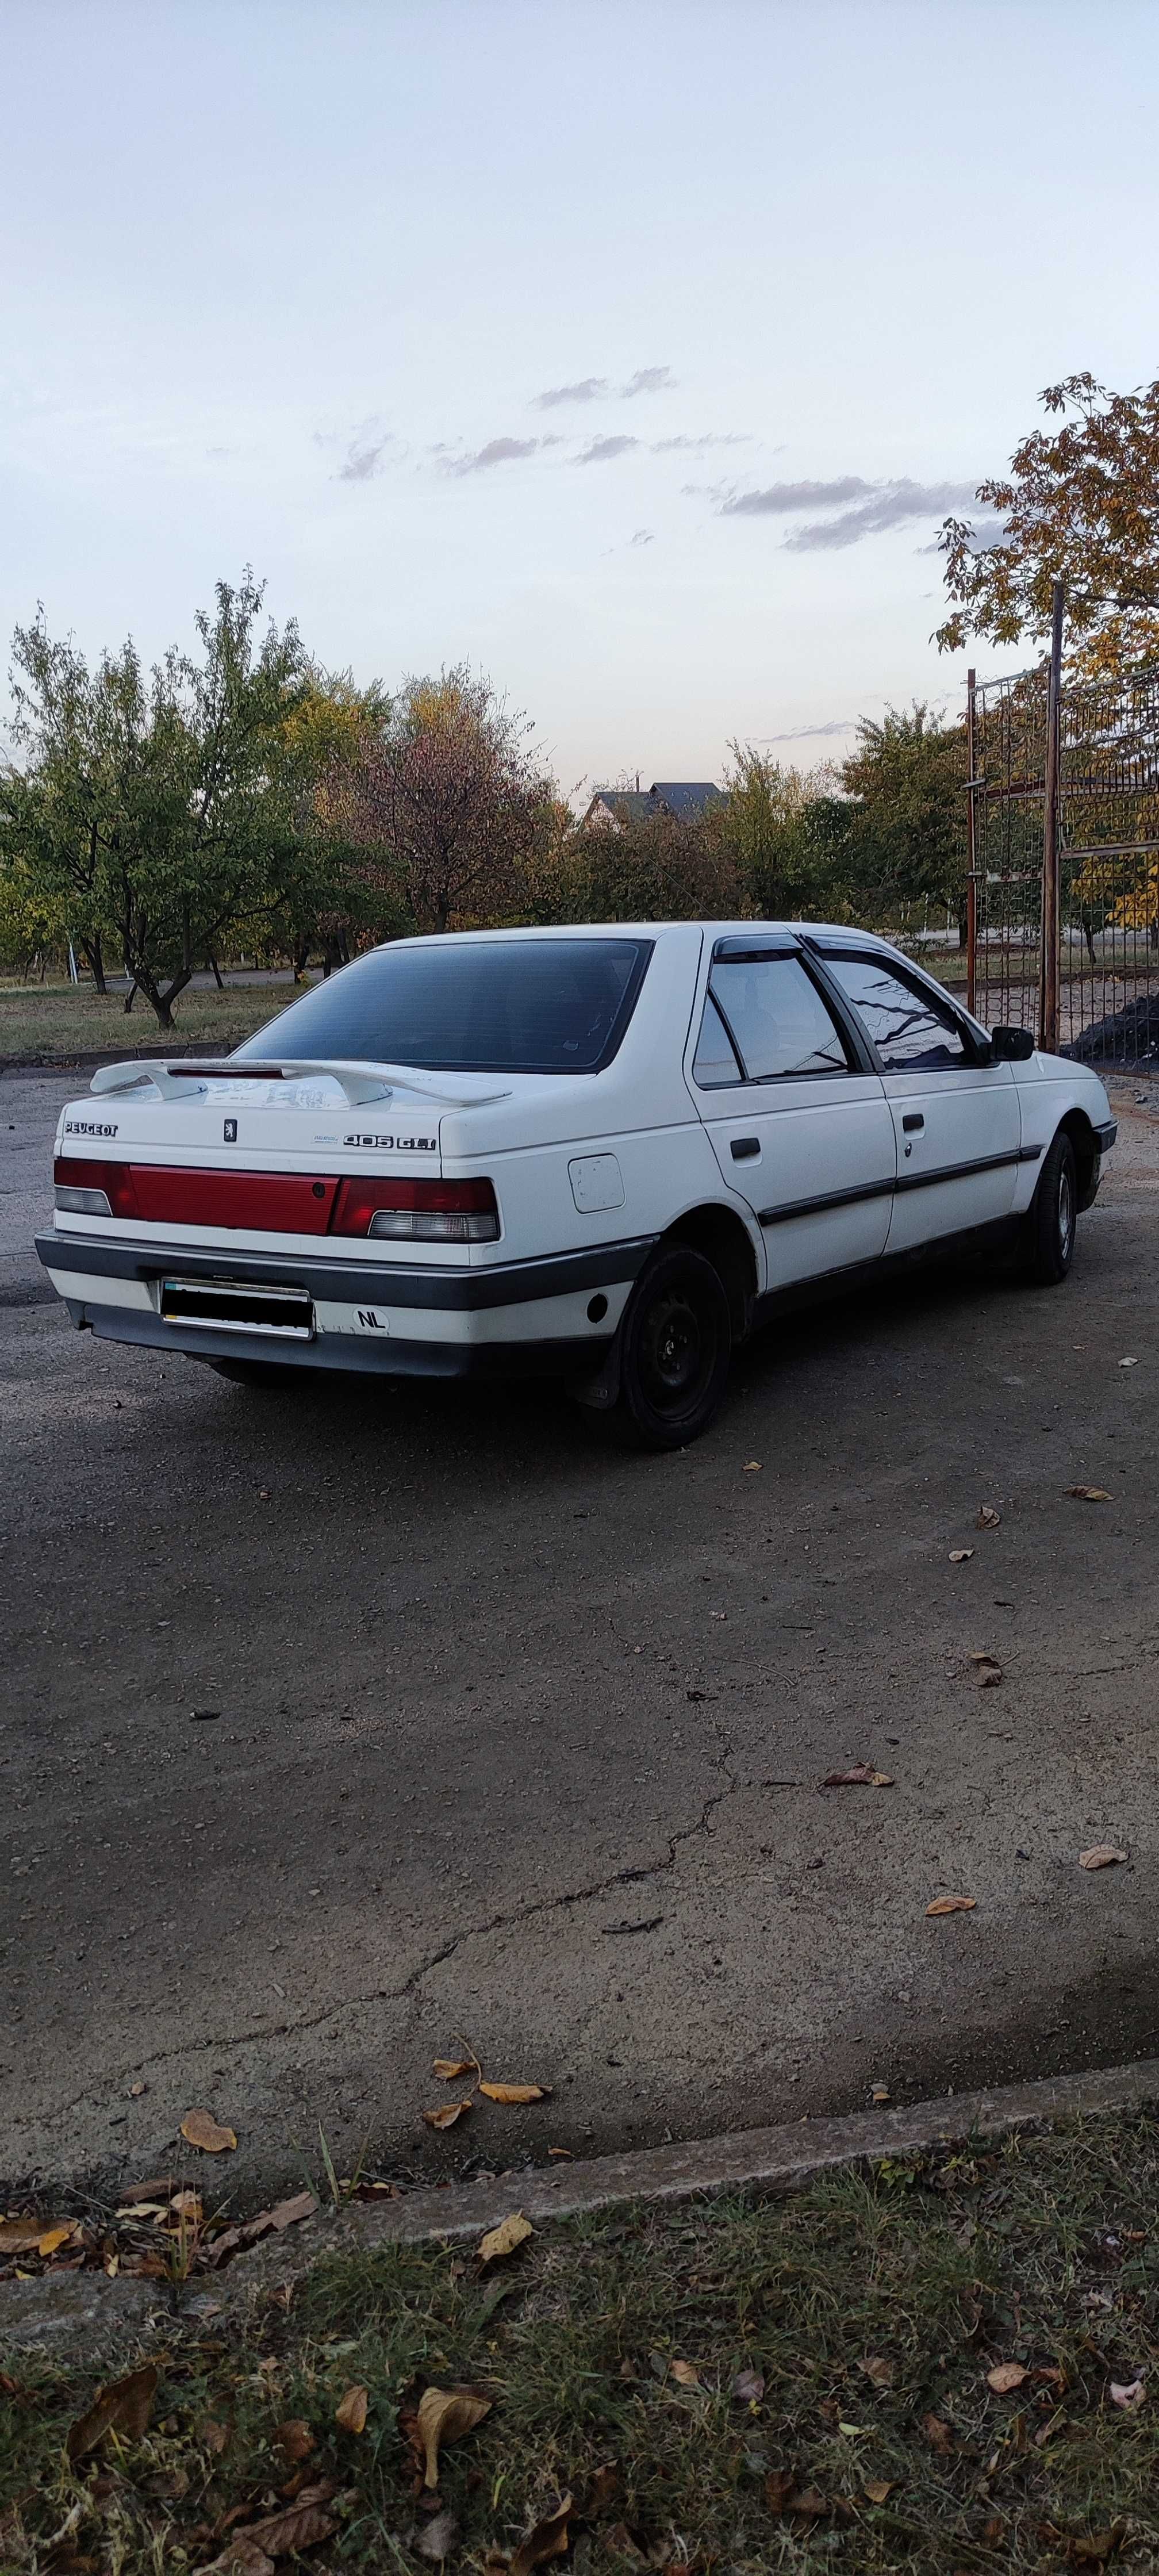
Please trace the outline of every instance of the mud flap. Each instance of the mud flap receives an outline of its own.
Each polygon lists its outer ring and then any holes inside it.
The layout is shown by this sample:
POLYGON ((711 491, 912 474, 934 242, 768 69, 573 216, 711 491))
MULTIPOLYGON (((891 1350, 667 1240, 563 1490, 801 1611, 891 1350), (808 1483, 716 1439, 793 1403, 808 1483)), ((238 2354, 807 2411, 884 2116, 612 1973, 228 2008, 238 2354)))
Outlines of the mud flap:
POLYGON ((612 1410, 619 1401, 621 1385, 622 1324, 608 1345, 596 1370, 589 1375, 583 1375, 569 1381, 568 1391, 574 1400, 592 1410, 612 1410))

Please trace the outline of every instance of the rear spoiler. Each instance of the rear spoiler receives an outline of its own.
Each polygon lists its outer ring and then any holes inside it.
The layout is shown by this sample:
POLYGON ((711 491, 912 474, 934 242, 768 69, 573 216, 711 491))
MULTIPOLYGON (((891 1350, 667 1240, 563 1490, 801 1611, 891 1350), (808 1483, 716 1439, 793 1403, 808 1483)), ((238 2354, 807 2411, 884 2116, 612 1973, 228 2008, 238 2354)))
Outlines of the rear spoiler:
POLYGON ((164 1099, 186 1097, 206 1089, 209 1079, 236 1081, 294 1081, 324 1075, 335 1079, 351 1107, 391 1098, 398 1088, 453 1107, 466 1108, 509 1096, 507 1091, 465 1094, 449 1090, 444 1083, 415 1069, 362 1061, 277 1059, 268 1061, 183 1059, 175 1062, 143 1060, 104 1066, 93 1073, 89 1088, 94 1095, 126 1091, 147 1079, 164 1099))

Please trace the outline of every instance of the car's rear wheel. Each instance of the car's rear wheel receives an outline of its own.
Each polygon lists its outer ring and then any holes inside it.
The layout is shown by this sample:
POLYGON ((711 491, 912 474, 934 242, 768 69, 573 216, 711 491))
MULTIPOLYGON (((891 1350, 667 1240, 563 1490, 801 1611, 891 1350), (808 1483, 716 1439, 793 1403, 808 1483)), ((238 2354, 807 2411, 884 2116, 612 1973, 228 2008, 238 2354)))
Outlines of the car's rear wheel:
POLYGON ((229 1381, 251 1388, 269 1392, 282 1393, 301 1385, 307 1372, 282 1363, 238 1359, 214 1361, 210 1363, 216 1373, 229 1381))
POLYGON ((1060 1284, 1068 1274, 1073 1256, 1078 1202, 1077 1166, 1072 1141, 1065 1129, 1059 1129, 1047 1153, 1027 1221, 1024 1260, 1025 1275, 1033 1283, 1047 1285, 1060 1284))
POLYGON ((622 1325, 620 1413, 639 1445, 660 1451, 681 1447, 700 1436, 718 1411, 727 1384, 732 1338, 728 1297, 718 1272, 703 1254, 679 1244, 657 1251, 636 1284, 622 1325))

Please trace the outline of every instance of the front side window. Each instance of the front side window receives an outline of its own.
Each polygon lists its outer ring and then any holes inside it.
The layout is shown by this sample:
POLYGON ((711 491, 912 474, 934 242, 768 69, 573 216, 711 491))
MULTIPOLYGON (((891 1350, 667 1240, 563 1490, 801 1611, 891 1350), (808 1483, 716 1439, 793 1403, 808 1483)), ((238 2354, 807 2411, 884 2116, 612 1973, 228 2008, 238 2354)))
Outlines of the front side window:
POLYGON ((402 942, 371 952, 308 992, 237 1050, 238 1059, 364 1060, 426 1069, 510 1073, 588 1073, 602 1068, 615 1054, 630 1019, 652 951, 650 940, 596 938, 402 942))
POLYGON ((753 1081, 848 1071, 847 1050, 825 1002, 796 955, 717 960, 712 967, 710 997, 739 1058, 745 1079, 753 1081))
POLYGON ((891 1072, 960 1069, 971 1061, 961 1030, 949 1004, 942 1006, 926 988, 910 982, 886 962, 870 953, 826 957, 827 968, 858 1012, 885 1070, 891 1072))

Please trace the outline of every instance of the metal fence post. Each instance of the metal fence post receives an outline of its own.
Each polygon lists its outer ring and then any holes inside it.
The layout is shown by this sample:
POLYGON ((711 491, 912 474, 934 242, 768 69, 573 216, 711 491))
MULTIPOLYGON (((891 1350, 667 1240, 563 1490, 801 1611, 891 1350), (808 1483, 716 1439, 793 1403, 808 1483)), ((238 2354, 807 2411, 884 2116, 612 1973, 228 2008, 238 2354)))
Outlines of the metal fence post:
POLYGON ((1052 584, 1052 624, 1047 709, 1047 734, 1046 738, 1039 1011, 1039 1043, 1044 1052, 1057 1053, 1059 1033, 1060 989, 1060 888, 1061 858, 1059 820, 1061 668, 1064 603, 1064 584, 1058 579, 1052 584))
POLYGON ((976 672, 972 666, 967 672, 967 749, 968 769, 967 792, 967 1006, 972 1014, 976 1007, 977 936, 976 825, 975 806, 975 722, 976 672))

